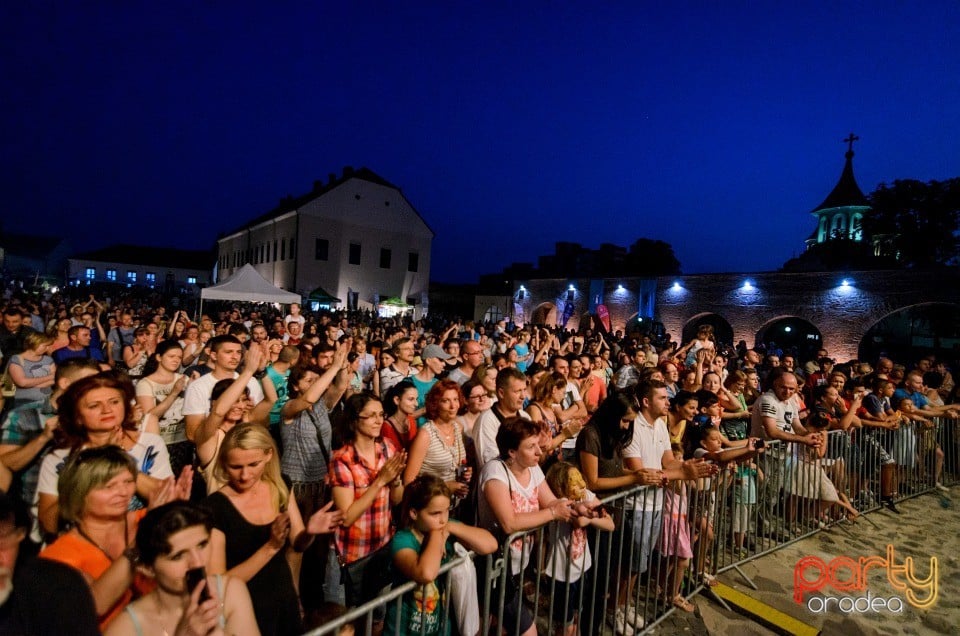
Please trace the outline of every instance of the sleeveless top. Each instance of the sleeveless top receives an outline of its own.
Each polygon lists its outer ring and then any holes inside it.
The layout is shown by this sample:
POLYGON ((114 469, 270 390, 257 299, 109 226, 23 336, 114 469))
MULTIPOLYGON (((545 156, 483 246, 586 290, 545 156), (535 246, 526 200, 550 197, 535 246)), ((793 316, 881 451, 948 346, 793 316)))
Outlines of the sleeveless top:
POLYGON ((454 481, 456 477, 456 468, 467 461, 463 438, 463 430, 460 422, 454 421, 454 443, 448 446, 441 436, 433 421, 429 421, 421 428, 429 435, 429 444, 421 466, 420 474, 427 474, 435 476, 445 481, 454 481))
MULTIPOLYGON (((137 636, 143 636, 143 632, 140 620, 138 616, 130 604, 123 609, 129 616, 134 627, 137 636)), ((223 601, 223 594, 224 590, 223 575, 215 574, 217 589, 217 597, 223 601)), ((226 619, 223 612, 225 603, 221 602, 220 607, 220 613, 218 619, 218 626, 224 630, 226 623, 226 619)))

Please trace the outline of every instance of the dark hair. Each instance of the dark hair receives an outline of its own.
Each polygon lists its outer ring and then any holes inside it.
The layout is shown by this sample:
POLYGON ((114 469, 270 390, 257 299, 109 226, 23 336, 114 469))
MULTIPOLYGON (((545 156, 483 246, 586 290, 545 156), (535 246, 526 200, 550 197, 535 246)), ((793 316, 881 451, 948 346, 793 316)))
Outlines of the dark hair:
POLYGON ((55 383, 65 378, 74 376, 79 371, 83 369, 93 370, 98 373, 100 372, 99 365, 96 360, 85 358, 72 358, 63 361, 57 365, 55 376, 55 383))
POLYGON ((154 354, 150 356, 143 369, 142 378, 155 373, 159 367, 159 359, 169 351, 174 349, 178 349, 182 351, 182 348, 176 339, 168 339, 159 343, 156 348, 154 354))
POLYGON ((364 391, 353 395, 345 401, 342 415, 345 428, 346 437, 352 441, 356 436, 356 427, 359 420, 360 413, 367 403, 375 401, 381 403, 383 402, 379 397, 369 391, 364 391))
POLYGON ((172 548, 169 542, 170 537, 175 533, 194 526, 202 526, 209 532, 213 526, 213 516, 204 508, 198 505, 182 501, 174 501, 148 511, 139 524, 136 537, 136 545, 139 561, 147 565, 152 565, 158 557, 169 554, 172 548))
POLYGON ((220 335, 212 338, 208 341, 207 345, 213 353, 218 352, 221 347, 226 344, 233 344, 242 345, 239 339, 231 335, 220 335))
POLYGON ((929 371, 923 374, 923 383, 930 389, 937 390, 942 387, 944 380, 943 374, 935 371, 929 371))
POLYGON ((87 441, 86 431, 80 420, 79 409, 79 400, 91 391, 102 388, 112 389, 121 393, 124 410, 124 416, 121 426, 127 430, 137 430, 139 424, 134 421, 132 403, 135 399, 135 390, 130 380, 113 371, 107 371, 80 379, 69 386, 58 401, 58 412, 60 425, 57 431, 57 446, 77 449, 87 441))
POLYGON ((643 399, 651 399, 655 391, 659 389, 665 389, 667 385, 663 382, 649 379, 639 383, 634 388, 634 393, 638 401, 642 405, 643 399))
POLYGON ((506 460, 509 458, 509 451, 516 451, 519 447, 522 441, 530 437, 536 437, 540 436, 541 428, 531 420, 520 416, 515 417, 507 418, 501 423, 496 435, 496 442, 499 449, 499 455, 501 459, 506 460))
POLYGON ((697 394, 693 392, 682 389, 678 391, 670 401, 670 407, 672 411, 675 411, 689 402, 695 400, 699 399, 697 394))
POLYGON ((527 379, 525 375, 517 369, 513 367, 505 367, 497 372, 495 387, 497 391, 506 390, 509 385, 509 380, 517 380, 525 382, 527 379))
POLYGON ((702 389, 695 392, 695 396, 698 401, 698 408, 701 409, 707 408, 719 403, 719 399, 717 395, 709 390, 702 389))
POLYGON ((314 364, 308 364, 306 365, 300 365, 293 367, 290 371, 287 381, 287 393, 288 399, 294 399, 300 397, 300 393, 296 386, 307 373, 314 373, 321 377, 325 372, 314 364))
POLYGON ((27 507, 19 498, 12 497, 8 494, 4 492, 0 492, 0 523, 11 523, 16 529, 29 529, 31 522, 27 507))
POLYGON ((460 405, 464 404, 466 400, 459 384, 451 380, 440 380, 432 386, 426 395, 424 405, 426 417, 430 420, 435 420, 439 415, 440 402, 444 393, 451 391, 455 391, 460 405))
POLYGON ((449 488, 443 480, 435 476, 427 474, 421 474, 404 487, 403 496, 401 505, 400 522, 400 527, 409 527, 411 523, 409 512, 413 510, 420 510, 427 506, 435 496, 445 496, 448 500, 452 497, 449 488))
POLYGON ((383 401, 384 412, 387 417, 394 415, 399 409, 399 405, 395 402, 400 399, 405 392, 411 389, 418 390, 411 380, 406 379, 401 381, 389 389, 384 396, 383 401))
POLYGON ((610 394, 599 406, 587 425, 596 428, 600 442, 600 450, 604 459, 612 459, 616 451, 625 447, 633 437, 634 426, 633 421, 626 430, 620 427, 621 420, 630 409, 639 414, 640 408, 635 397, 628 391, 623 391, 610 394))

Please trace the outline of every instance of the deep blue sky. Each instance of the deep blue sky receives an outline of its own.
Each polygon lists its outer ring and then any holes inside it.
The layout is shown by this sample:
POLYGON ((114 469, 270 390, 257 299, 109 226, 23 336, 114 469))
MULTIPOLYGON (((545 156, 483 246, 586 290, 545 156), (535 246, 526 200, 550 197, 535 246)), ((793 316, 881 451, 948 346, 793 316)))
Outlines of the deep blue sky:
POLYGON ((919 2, 824 2, 822 8, 784 7, 785 3, 667 3, 609 2, 603 3, 373 2, 30 2, 0 2, 0 218, 5 229, 68 234, 79 248, 122 242, 207 249, 218 232, 233 228, 348 165, 365 165, 400 187, 434 230, 433 279, 471 282, 516 260, 533 261, 560 240, 628 245, 640 236, 671 242, 685 272, 773 270, 801 249, 815 222, 809 213, 833 187, 843 166, 844 138, 851 130, 860 136, 854 168, 863 191, 897 178, 942 179, 960 175, 960 5, 952 0, 919 2))

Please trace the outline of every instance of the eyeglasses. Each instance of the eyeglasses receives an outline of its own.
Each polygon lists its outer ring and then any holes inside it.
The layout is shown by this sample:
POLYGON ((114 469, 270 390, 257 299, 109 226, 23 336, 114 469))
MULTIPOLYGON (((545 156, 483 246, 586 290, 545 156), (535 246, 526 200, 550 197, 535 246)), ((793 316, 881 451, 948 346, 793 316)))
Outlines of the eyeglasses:
POLYGON ((484 393, 484 394, 475 395, 471 395, 467 398, 470 400, 481 400, 489 397, 488 395, 484 393))

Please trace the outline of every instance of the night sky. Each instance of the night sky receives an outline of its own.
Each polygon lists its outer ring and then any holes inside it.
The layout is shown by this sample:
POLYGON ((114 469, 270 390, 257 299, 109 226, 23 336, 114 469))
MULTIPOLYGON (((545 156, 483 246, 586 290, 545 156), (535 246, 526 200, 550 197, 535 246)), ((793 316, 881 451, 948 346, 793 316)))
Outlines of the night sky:
POLYGON ((211 247, 218 232, 230 230, 347 166, 367 166, 400 188, 434 231, 433 280, 467 283, 516 261, 534 261, 561 240, 628 245, 641 236, 671 242, 685 273, 771 270, 801 251, 815 220, 809 213, 834 186, 843 166, 844 138, 851 130, 860 136, 854 170, 864 192, 897 178, 942 179, 960 176, 960 3, 955 1, 824 3, 822 8, 786 7, 786 3, 670 3, 608 2, 604 3, 374 2, 0 2, 0 193, 2 226, 9 231, 65 234, 79 250, 118 242, 203 249, 211 247))

